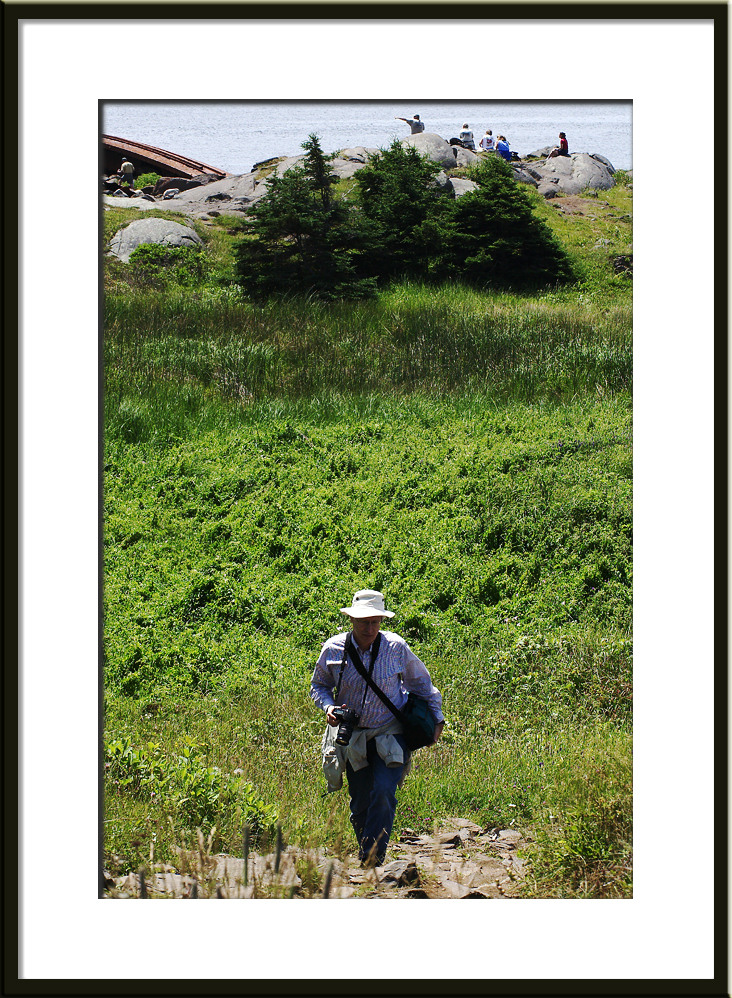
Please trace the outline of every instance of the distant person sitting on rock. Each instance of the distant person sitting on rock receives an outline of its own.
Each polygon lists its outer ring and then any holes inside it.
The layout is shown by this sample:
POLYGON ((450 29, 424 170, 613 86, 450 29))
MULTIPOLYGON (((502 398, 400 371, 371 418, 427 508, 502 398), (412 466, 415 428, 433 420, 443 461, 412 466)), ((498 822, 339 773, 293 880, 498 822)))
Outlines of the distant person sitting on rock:
POLYGON ((499 135, 497 139, 496 150, 504 159, 510 162, 512 157, 508 141, 505 136, 499 135))
POLYGON ((475 151, 475 145, 473 133, 467 122, 463 124, 459 137, 464 148, 475 151))
POLYGON ((483 151, 495 151, 495 145, 493 137, 492 130, 488 129, 485 134, 480 140, 479 145, 483 151))
POLYGON ((134 175, 134 165, 124 157, 119 171, 122 175, 122 182, 127 181, 130 187, 133 187, 134 175))
POLYGON ((552 150, 549 155, 549 158, 553 158, 559 156, 569 156, 568 147, 568 142, 564 132, 560 132, 559 135, 560 145, 552 150))
POLYGON ((395 120, 401 120, 410 125, 412 135, 413 134, 424 132, 425 125, 420 119, 419 114, 415 114, 412 119, 402 118, 404 117, 395 117, 395 120))

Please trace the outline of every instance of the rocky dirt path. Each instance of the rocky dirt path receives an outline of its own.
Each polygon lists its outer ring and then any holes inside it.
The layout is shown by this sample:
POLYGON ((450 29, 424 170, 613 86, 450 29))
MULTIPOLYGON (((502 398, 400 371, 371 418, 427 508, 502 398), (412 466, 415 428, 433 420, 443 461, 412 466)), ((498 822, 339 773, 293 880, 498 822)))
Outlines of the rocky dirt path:
POLYGON ((448 821, 436 835, 419 835, 407 829, 389 848, 389 863, 372 870, 362 868, 354 857, 341 861, 324 850, 304 850, 293 847, 283 849, 280 856, 250 854, 245 878, 243 858, 219 854, 181 852, 178 866, 160 866, 146 883, 133 872, 122 878, 107 878, 107 898, 216 898, 233 899, 325 897, 331 898, 486 899, 507 899, 516 897, 523 877, 523 861, 519 854, 528 841, 518 830, 483 827, 465 819, 458 818, 448 821))
MULTIPOLYGON (((419 836, 406 830, 390 850, 393 860, 375 871, 380 886, 392 888, 396 896, 419 898, 458 899, 467 898, 509 898, 516 895, 523 873, 523 861, 518 854, 520 849, 527 844, 521 833, 513 829, 483 828, 465 819, 454 819, 434 836, 419 836)), ((369 870, 350 874, 351 881, 369 885, 369 870)))

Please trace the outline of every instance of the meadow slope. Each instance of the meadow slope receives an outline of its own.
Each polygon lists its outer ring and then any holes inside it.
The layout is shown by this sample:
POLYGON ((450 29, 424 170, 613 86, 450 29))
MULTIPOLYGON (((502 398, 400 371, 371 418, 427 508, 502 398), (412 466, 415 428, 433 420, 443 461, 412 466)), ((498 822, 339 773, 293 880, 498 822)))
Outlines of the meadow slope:
MULTIPOLYGON (((111 259, 105 262, 104 618, 105 862, 116 873, 175 859, 177 846, 196 841, 196 828, 211 836, 211 849, 241 854, 245 822, 264 843, 279 821, 287 841, 347 854, 352 848, 344 794, 323 800, 318 748, 324 722, 308 698, 309 677, 322 641, 344 626, 339 610, 361 586, 381 588, 397 614, 393 626, 426 662, 443 694, 448 725, 439 746, 420 752, 400 798, 396 828, 428 831, 451 816, 528 831, 533 842, 526 896, 628 897, 632 890, 632 294, 630 278, 613 272, 612 258, 630 247, 631 189, 620 185, 576 214, 535 202, 573 257, 579 280, 569 288, 522 296, 405 284, 385 289, 372 301, 349 307, 293 301, 254 307, 230 282, 236 227, 200 225, 208 250, 208 268, 191 283, 137 274, 111 259)), ((105 213, 106 234, 130 214, 105 213)))

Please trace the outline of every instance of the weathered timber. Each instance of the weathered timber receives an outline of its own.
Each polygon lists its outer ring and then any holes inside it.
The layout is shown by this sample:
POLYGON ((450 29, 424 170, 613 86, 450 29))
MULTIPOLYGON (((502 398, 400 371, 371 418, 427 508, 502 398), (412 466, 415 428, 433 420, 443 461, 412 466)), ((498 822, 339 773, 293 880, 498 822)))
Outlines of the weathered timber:
POLYGON ((210 175, 215 179, 223 179, 231 175, 226 171, 172 152, 139 142, 104 134, 102 138, 103 158, 103 170, 107 175, 116 173, 120 167, 123 157, 133 163, 136 175, 153 172, 163 176, 168 176, 192 178, 202 174, 210 175))

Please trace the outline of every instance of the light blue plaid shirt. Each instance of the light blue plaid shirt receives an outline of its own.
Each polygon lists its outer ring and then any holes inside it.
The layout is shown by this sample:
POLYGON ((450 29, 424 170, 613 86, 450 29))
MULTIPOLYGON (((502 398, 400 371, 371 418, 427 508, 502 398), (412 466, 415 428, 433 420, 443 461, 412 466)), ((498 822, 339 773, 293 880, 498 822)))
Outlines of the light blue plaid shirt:
MULTIPOLYGON (((406 704, 408 692, 414 692, 426 700, 437 722, 444 721, 441 694, 433 685, 427 668, 409 647, 405 640, 395 633, 381 630, 381 645, 371 678, 399 710, 406 704)), ((351 661, 347 657, 340 685, 337 706, 344 704, 360 713, 359 727, 379 727, 395 717, 357 672, 351 661)), ((333 693, 339 677, 344 655, 346 632, 333 636, 324 644, 312 677, 310 696, 322 710, 336 704, 333 693)), ((371 663, 371 649, 363 652, 353 642, 368 673, 371 663)))

